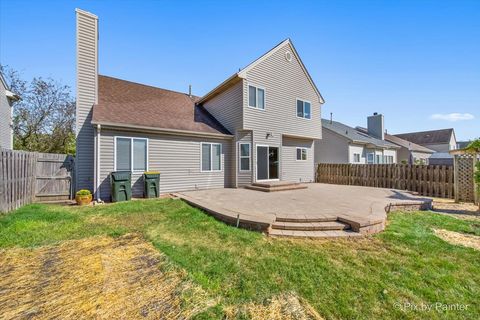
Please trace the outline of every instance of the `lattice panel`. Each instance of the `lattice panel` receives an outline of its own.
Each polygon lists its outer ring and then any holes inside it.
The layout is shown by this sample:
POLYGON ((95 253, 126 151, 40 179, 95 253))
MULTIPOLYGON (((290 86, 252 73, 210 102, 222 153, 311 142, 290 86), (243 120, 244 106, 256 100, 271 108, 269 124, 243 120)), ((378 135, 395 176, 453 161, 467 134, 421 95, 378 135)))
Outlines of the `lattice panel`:
POLYGON ((475 188, 473 174, 474 176, 474 170, 475 156, 468 154, 461 155, 455 155, 455 200, 465 202, 474 202, 475 198, 475 188))

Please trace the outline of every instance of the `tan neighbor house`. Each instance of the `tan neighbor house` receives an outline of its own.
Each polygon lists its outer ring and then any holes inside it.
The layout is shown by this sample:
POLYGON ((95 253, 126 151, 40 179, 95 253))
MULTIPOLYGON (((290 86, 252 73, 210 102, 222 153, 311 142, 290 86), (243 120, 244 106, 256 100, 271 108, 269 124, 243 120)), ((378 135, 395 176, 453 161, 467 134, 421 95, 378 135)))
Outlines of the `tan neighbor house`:
POLYGON ((98 70, 98 18, 93 14, 77 9, 77 189, 84 188, 93 190, 97 199, 108 200, 110 196, 109 175, 112 171, 126 170, 132 172, 132 191, 134 196, 142 195, 142 173, 148 170, 161 172, 160 193, 195 189, 244 186, 254 182, 283 180, 309 182, 314 180, 314 141, 322 138, 321 111, 323 99, 290 40, 285 40, 246 67, 234 74, 204 96, 200 97, 99 75, 98 70))

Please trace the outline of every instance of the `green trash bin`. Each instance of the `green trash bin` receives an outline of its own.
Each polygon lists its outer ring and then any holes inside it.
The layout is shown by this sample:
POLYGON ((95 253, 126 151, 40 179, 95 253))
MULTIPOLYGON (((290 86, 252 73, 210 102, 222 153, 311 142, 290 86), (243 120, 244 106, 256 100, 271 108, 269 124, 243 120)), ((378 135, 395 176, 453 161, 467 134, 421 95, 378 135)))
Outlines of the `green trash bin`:
POLYGON ((159 194, 160 173, 158 172, 147 172, 143 174, 144 180, 144 197, 147 198, 158 198, 160 193, 159 194))
POLYGON ((112 202, 115 202, 131 200, 131 172, 127 171, 117 171, 111 173, 110 177, 111 185, 111 198, 112 202))

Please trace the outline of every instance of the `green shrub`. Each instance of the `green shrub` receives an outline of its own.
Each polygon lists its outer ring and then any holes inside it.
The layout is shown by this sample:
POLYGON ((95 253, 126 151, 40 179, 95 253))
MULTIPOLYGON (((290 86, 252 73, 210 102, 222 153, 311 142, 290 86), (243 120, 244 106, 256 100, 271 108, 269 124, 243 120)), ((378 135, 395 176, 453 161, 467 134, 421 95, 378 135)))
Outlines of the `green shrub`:
POLYGON ((91 195, 91 192, 89 190, 85 189, 80 189, 82 190, 77 191, 76 195, 81 196, 86 196, 91 195))

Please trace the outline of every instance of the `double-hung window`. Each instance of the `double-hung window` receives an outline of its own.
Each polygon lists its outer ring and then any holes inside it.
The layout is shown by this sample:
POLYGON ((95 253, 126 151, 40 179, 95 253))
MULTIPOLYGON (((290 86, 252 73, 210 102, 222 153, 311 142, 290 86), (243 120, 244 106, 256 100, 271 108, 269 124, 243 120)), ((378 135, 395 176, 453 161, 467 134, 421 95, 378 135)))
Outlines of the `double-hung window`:
POLYGON ((148 153, 148 140, 144 138, 116 137, 115 140, 115 171, 130 171, 143 172, 148 170, 148 159, 147 161, 148 153))
POLYGON ((297 108, 297 117, 308 119, 311 119, 311 103, 303 100, 298 99, 296 100, 297 108))
POLYGON ((373 164, 374 162, 374 153, 368 153, 367 156, 367 163, 369 164, 373 164))
POLYGON ((206 172, 211 171, 221 171, 221 144, 217 143, 201 143, 201 170, 206 172))
POLYGON ((239 143, 239 155, 240 161, 239 159, 240 165, 240 171, 250 171, 251 155, 251 147, 250 143, 239 143))
POLYGON ((249 91, 248 102, 249 107, 255 108, 263 110, 265 109, 265 90, 261 88, 250 85, 249 86, 249 91))
POLYGON ((354 162, 355 163, 360 163, 360 155, 359 153, 355 153, 353 154, 354 162))
POLYGON ((300 161, 304 161, 307 160, 307 148, 303 148, 297 147, 296 150, 296 160, 300 161))

